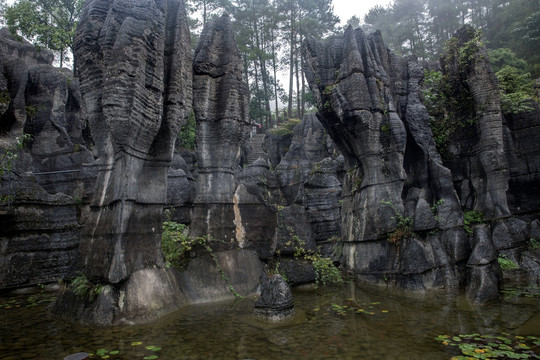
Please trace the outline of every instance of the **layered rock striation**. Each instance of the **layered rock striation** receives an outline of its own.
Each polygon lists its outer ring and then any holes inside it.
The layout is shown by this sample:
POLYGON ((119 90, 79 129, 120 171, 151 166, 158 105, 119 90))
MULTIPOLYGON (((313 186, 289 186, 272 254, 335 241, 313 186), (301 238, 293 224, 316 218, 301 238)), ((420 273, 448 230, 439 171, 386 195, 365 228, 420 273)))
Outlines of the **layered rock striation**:
POLYGON ((73 276, 83 276, 90 283, 103 289, 92 302, 73 295, 70 289, 58 300, 56 309, 79 320, 103 324, 152 318, 178 307, 182 302, 174 271, 165 268, 160 235, 162 209, 166 202, 167 190, 167 170, 172 160, 175 141, 179 130, 189 115, 192 101, 192 62, 186 12, 183 1, 145 1, 139 2, 94 0, 85 2, 75 40, 75 58, 79 67, 83 109, 88 121, 97 152, 95 164, 97 178, 73 276))
POLYGON ((0 263, 3 270, 0 274, 0 289, 19 287, 55 282, 65 275, 75 257, 82 222, 84 203, 92 191, 92 185, 95 177, 84 165, 93 163, 93 157, 88 148, 90 141, 85 135, 86 125, 81 115, 79 83, 68 70, 52 67, 53 55, 46 50, 39 51, 28 42, 15 40, 7 29, 1 29, 0 35, 0 166, 2 170, 0 176, 0 263), (26 139, 21 150, 15 145, 22 137, 26 139), (17 156, 9 160, 8 151, 17 156))
POLYGON ((210 24, 203 30, 195 53, 193 67, 193 80, 194 108, 197 124, 197 139, 196 150, 198 162, 197 194, 194 203, 192 225, 190 230, 191 236, 206 236, 219 241, 214 245, 221 249, 230 249, 235 246, 234 202, 233 197, 236 187, 236 177, 239 173, 245 157, 245 145, 250 132, 248 88, 242 77, 242 63, 240 54, 234 39, 234 34, 229 14, 225 14, 210 24))
POLYGON ((344 265, 362 279, 377 282, 391 282, 402 288, 420 290, 461 286, 467 287, 469 296, 480 303, 496 297, 501 275, 496 256, 494 229, 503 225, 510 214, 507 198, 509 173, 504 150, 507 129, 503 121, 496 81, 482 46, 471 47, 471 30, 466 27, 455 35, 456 51, 466 48, 473 52, 467 55, 468 63, 457 61, 459 54, 449 54, 445 60, 455 59, 443 65, 449 77, 460 75, 456 83, 467 84, 477 118, 470 120, 470 135, 463 140, 452 140, 453 161, 444 162, 435 143, 430 125, 431 118, 422 102, 420 89, 424 78, 424 68, 414 59, 396 57, 385 47, 379 32, 369 35, 349 27, 342 36, 333 37, 325 41, 308 41, 305 47, 306 75, 318 105, 318 117, 344 156, 346 173, 344 181, 341 214, 341 227, 344 244, 344 265), (484 215, 489 227, 464 228, 463 207, 468 212, 473 210, 484 215))

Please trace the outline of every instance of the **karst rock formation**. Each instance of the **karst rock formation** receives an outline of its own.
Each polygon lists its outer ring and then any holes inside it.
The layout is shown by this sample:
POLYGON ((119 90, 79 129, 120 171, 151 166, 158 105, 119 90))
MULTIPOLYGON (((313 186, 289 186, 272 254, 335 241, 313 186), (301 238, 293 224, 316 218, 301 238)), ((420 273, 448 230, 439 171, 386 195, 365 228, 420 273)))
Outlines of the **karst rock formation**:
MULTIPOLYGON (((495 240, 497 227, 512 228, 517 220, 526 232, 529 225, 521 220, 507 219, 510 215, 507 198, 509 167, 505 155, 505 130, 496 80, 483 47, 479 47, 464 71, 457 61, 442 65, 449 72, 458 72, 469 86, 478 117, 467 140, 456 140, 454 162, 444 163, 436 147, 429 124, 431 118, 421 100, 420 87, 424 77, 424 68, 416 59, 395 57, 385 46, 379 31, 367 36, 362 30, 349 27, 344 34, 324 41, 308 41, 305 48, 306 76, 317 101, 319 118, 345 158, 345 174, 341 212, 344 265, 361 279, 376 282, 392 283, 401 288, 419 290, 465 286, 473 301, 482 302, 497 298, 500 277, 495 240), (464 229, 462 205, 481 212, 491 221, 489 225, 477 225, 470 236, 464 229), (473 202, 463 205, 465 193, 473 202)), ((471 29, 466 27, 456 34, 457 49, 471 40, 471 29)), ((518 243, 506 247, 516 249, 518 243)))
POLYGON ((192 99, 192 58, 190 50, 190 38, 185 7, 182 1, 155 1, 94 0, 85 2, 75 40, 75 60, 80 71, 82 106, 90 126, 98 157, 93 165, 97 171, 97 179, 74 270, 76 275, 85 277, 90 284, 98 285, 102 288, 91 306, 70 291, 66 291, 56 304, 57 310, 84 321, 104 324, 155 316, 178 307, 181 297, 174 271, 166 268, 161 248, 161 234, 162 208, 166 202, 167 188, 167 171, 172 159, 175 141, 179 130, 190 114, 192 99))

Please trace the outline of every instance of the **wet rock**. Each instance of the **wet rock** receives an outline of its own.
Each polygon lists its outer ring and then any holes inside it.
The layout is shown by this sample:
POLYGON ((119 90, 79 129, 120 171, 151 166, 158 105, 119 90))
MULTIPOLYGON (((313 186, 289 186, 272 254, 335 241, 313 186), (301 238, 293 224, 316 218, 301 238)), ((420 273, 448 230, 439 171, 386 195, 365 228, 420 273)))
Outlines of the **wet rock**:
POLYGON ((257 302, 256 300, 254 314, 257 316, 267 320, 276 322, 290 317, 294 312, 294 301, 289 287, 287 283, 280 274, 275 274, 269 275, 264 273, 261 277, 261 294, 257 302))
POLYGON ((314 163, 309 175, 304 184, 304 202, 313 232, 313 239, 318 243, 330 240, 337 241, 340 237, 341 233, 340 202, 342 190, 341 189, 341 184, 337 176, 338 161, 327 158, 319 162, 314 163))
POLYGON ((300 259, 283 259, 279 261, 279 273, 283 275, 289 284, 294 285, 299 285, 309 283, 314 283, 317 279, 317 274, 313 265, 309 262, 304 260, 300 259))
POLYGON ((234 250, 218 252, 214 252, 215 258, 209 254, 204 255, 191 260, 186 271, 180 274, 179 278, 179 282, 181 290, 190 303, 199 303, 217 301, 236 298, 233 289, 239 296, 247 296, 255 293, 259 284, 260 278, 263 273, 263 265, 254 250, 234 250))

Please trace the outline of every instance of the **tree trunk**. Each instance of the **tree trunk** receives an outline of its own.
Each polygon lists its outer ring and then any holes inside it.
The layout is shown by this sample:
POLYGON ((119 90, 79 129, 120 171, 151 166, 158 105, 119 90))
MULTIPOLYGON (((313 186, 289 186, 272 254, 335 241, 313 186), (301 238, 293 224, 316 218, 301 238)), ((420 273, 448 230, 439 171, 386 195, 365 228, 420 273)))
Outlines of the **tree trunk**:
POLYGON ((294 55, 295 41, 294 18, 294 10, 291 9, 290 22, 290 56, 289 60, 290 64, 289 80, 288 109, 288 117, 291 118, 292 116, 293 91, 294 71, 294 55))

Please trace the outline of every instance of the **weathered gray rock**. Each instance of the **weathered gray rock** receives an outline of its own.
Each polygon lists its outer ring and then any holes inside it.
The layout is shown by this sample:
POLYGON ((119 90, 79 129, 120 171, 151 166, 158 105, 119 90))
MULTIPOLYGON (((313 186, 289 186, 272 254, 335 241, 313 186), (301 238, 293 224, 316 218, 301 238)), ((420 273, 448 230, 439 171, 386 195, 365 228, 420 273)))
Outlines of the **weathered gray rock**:
POLYGON ((318 243, 328 241, 336 241, 340 238, 341 232, 340 202, 341 196, 341 184, 337 176, 338 161, 327 158, 319 162, 315 162, 304 184, 304 198, 303 202, 306 208, 314 239, 318 243))
MULTIPOLYGON (((186 12, 183 1, 150 1, 137 2, 93 0, 85 3, 75 40, 75 57, 79 67, 82 105, 88 120, 97 152, 96 166, 98 173, 91 206, 74 270, 85 275, 89 281, 114 285, 108 298, 111 305, 104 308, 93 308, 94 317, 105 319, 99 323, 112 323, 153 317, 176 308, 182 304, 183 299, 175 297, 176 279, 164 265, 160 235, 162 206, 166 203, 167 168, 172 161, 174 145, 178 131, 189 115, 191 104, 192 65, 186 12), (133 274, 152 269, 162 274, 152 274, 156 280, 171 279, 166 283, 159 283, 160 289, 139 286, 138 281, 144 281, 145 276, 130 278, 133 274), (144 293, 144 297, 153 298, 152 290, 159 294, 169 294, 172 300, 150 307, 148 303, 141 303, 137 288, 144 293), (131 290, 123 298, 119 295, 128 285, 131 290), (104 314, 94 314, 102 310, 104 314)), ((66 296, 59 297, 57 309, 63 309, 63 314, 77 319, 81 309, 88 309, 88 304, 66 296)), ((93 319, 79 318, 83 322, 93 319)))
POLYGON ((264 273, 261 277, 261 294, 255 305, 254 314, 257 316, 267 320, 275 322, 283 320, 294 314, 294 301, 289 286, 282 276, 278 274, 268 275, 264 273))
POLYGON ((26 286, 55 282, 66 274, 76 254, 82 222, 83 199, 92 191, 93 175, 81 168, 84 163, 93 163, 93 157, 86 148, 86 141, 83 137, 84 125, 80 113, 80 95, 77 81, 69 71, 51 67, 52 54, 46 50, 37 51, 34 46, 25 41, 16 41, 7 30, 2 29, 0 36, 0 154, 10 147, 25 133, 32 135, 31 140, 25 142, 25 148, 17 153, 18 158, 13 161, 11 169, 0 178, 0 223, 0 262, 4 270, 0 276, 0 289, 26 286))
MULTIPOLYGON (((470 54, 466 64, 454 60, 460 58, 459 49, 472 41, 480 41, 475 39, 476 30, 469 26, 465 26, 457 31, 454 37, 457 41, 457 46, 452 48, 442 59, 443 71, 451 80, 465 84, 473 100, 474 112, 477 118, 472 126, 467 127, 466 133, 461 133, 459 138, 452 139, 452 154, 458 159, 451 166, 455 175, 462 174, 464 179, 468 179, 467 188, 461 195, 462 200, 468 197, 474 197, 474 209, 483 212, 487 219, 506 217, 510 215, 506 193, 508 187, 509 173, 504 150, 504 131, 500 97, 497 80, 489 62, 487 50, 484 46, 476 44, 469 45, 469 49, 476 49, 474 54, 470 54)), ((464 205, 471 206, 466 201, 464 205)))
POLYGON ((328 141, 330 141, 322 125, 313 114, 307 114, 295 128, 294 133, 289 149, 278 165, 275 170, 279 180, 282 193, 283 193, 286 204, 301 203, 304 185, 305 182, 310 173, 314 163, 332 155, 329 151, 328 141))
POLYGON ((540 199, 536 196, 530 195, 540 193, 540 144, 537 140, 540 136, 540 109, 538 104, 534 103, 532 107, 534 110, 528 112, 516 114, 505 114, 505 118, 507 127, 505 134, 505 153, 509 167, 510 177, 507 194, 509 206, 513 214, 526 213, 526 212, 537 211, 540 207, 540 199))
POLYGON ((238 249, 219 252, 214 252, 214 257, 208 254, 191 260, 186 271, 180 274, 179 279, 180 288, 184 295, 190 303, 201 303, 234 299, 238 295, 245 296, 254 294, 257 290, 259 284, 260 278, 263 273, 263 265, 255 251, 249 250, 238 249), (235 291, 237 295, 232 292, 235 291))
POLYGON ((288 283, 292 285, 298 285, 315 282, 317 279, 317 274, 313 265, 311 262, 303 260, 300 258, 286 258, 279 260, 278 270, 280 274, 281 274, 286 278, 288 283))
POLYGON ((215 245, 222 249, 234 248, 236 228, 234 224, 233 196, 236 189, 236 172, 240 170, 245 143, 249 136, 250 127, 248 105, 248 89, 242 78, 242 63, 239 51, 234 39, 234 33, 229 15, 225 14, 207 25, 201 35, 195 54, 193 69, 193 78, 194 108, 197 124, 197 153, 199 168, 197 182, 197 192, 190 232, 191 236, 208 236, 222 242, 215 245))
POLYGON ((275 236, 277 220, 277 208, 270 203, 270 198, 267 186, 267 180, 269 172, 269 167, 264 160, 260 159, 245 168, 239 178, 240 183, 237 188, 234 195, 234 222, 236 226, 236 239, 240 248, 256 250, 261 259, 269 259, 274 255, 277 245, 275 236))
MULTIPOLYGON (((344 156, 346 173, 344 177, 341 210, 341 235, 344 242, 343 257, 345 266, 363 279, 380 282, 384 279, 395 281, 398 286, 410 289, 428 289, 432 287, 454 286, 459 282, 454 270, 454 263, 446 252, 439 236, 429 236, 427 242, 419 241, 416 236, 400 238, 399 243, 392 244, 387 241, 388 234, 396 230, 399 218, 409 218, 414 231, 430 231, 437 228, 448 229, 462 225, 462 215, 458 198, 453 186, 451 172, 443 165, 435 146, 429 126, 429 115, 420 100, 419 84, 423 76, 423 69, 412 59, 397 59, 384 46, 380 33, 367 36, 359 29, 348 28, 342 37, 334 37, 324 42, 308 41, 305 51, 307 62, 306 76, 315 95, 319 110, 317 115, 344 156)), ((466 235, 455 233, 462 239, 466 235)))
POLYGON ((299 249, 302 249, 312 251, 316 250, 316 245, 314 240, 312 231, 307 213, 304 207, 299 205, 292 205, 290 206, 278 209, 278 223, 276 232, 277 242, 276 252, 277 250, 280 255, 287 255, 291 256, 298 252, 299 249))

